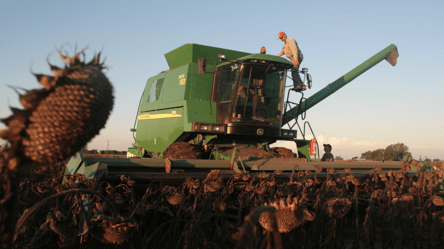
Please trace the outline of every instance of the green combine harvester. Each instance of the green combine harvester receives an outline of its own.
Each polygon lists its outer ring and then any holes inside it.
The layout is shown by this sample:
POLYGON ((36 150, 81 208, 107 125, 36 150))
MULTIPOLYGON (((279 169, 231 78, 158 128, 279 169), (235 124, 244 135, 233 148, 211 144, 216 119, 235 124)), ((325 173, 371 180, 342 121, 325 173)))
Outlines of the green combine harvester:
MULTIPOLYGON (((395 67, 398 54, 397 47, 392 44, 310 97, 296 104, 288 100, 291 94, 304 94, 295 92, 292 84, 287 86, 287 73, 294 65, 286 59, 266 54, 253 54, 195 44, 186 44, 164 55, 170 69, 148 79, 142 94, 135 124, 132 130, 135 142, 128 150, 129 158, 122 159, 85 157, 81 151, 68 162, 66 174, 84 174, 86 178, 98 180, 118 178, 122 173, 139 182, 157 180, 165 182, 180 182, 187 177, 204 178, 212 169, 219 169, 221 177, 228 178, 235 173, 249 173, 281 169, 285 172, 279 177, 287 177, 296 170, 304 170, 315 171, 320 165, 325 170, 333 167, 336 171, 351 168, 356 175, 368 173, 374 167, 381 166, 386 170, 400 168, 400 164, 390 163, 346 162, 324 162, 319 160, 319 145, 313 140, 306 140, 305 128, 307 124, 314 137, 309 123, 305 122, 302 130, 297 120, 299 116, 384 59, 395 67), (296 158, 290 150, 283 148, 270 148, 270 144, 279 140, 294 141, 298 150, 296 158)), ((310 89, 312 81, 307 69, 303 68, 300 72, 310 89)))

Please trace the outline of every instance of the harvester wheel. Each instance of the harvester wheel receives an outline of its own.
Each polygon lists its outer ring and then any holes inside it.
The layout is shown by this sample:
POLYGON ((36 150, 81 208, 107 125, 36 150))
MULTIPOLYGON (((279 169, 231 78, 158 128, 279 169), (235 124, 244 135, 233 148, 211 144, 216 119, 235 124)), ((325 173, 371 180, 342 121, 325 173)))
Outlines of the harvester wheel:
POLYGON ((292 152, 293 151, 284 147, 274 147, 276 148, 271 148, 271 149, 274 153, 278 154, 280 158, 296 158, 296 154, 292 152))
POLYGON ((178 159, 200 159, 202 155, 202 153, 199 149, 199 145, 195 145, 185 142, 176 142, 178 143, 174 143, 167 147, 167 148, 163 154, 163 158, 178 159))

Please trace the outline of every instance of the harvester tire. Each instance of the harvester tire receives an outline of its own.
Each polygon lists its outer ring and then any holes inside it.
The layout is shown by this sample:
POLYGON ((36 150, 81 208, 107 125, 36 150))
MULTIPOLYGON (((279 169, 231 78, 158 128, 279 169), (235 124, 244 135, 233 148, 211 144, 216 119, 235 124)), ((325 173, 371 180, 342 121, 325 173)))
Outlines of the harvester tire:
POLYGON ((167 147, 167 148, 163 154, 163 158, 178 159, 200 159, 202 155, 202 153, 199 149, 199 145, 195 145, 185 142, 176 142, 167 147))

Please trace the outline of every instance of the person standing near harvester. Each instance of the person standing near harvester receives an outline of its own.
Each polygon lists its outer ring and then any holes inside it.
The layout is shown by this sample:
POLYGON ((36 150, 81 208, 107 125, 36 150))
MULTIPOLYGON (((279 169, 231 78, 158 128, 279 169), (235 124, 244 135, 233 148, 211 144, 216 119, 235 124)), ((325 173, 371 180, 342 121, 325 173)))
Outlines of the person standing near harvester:
POLYGON ((297 42, 293 38, 287 37, 286 33, 282 31, 278 34, 279 39, 281 39, 284 43, 284 45, 281 52, 276 55, 279 57, 285 54, 288 59, 294 64, 294 68, 292 70, 292 75, 294 86, 294 90, 298 91, 302 91, 306 90, 306 86, 303 83, 300 77, 298 72, 299 66, 303 59, 303 55, 301 51, 298 46, 297 42))

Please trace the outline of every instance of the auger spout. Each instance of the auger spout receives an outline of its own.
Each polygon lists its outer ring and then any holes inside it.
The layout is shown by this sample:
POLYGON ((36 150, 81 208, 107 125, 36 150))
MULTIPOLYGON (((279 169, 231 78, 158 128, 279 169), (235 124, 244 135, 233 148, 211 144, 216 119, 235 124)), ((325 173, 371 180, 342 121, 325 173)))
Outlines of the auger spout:
POLYGON ((393 43, 364 62, 333 82, 329 84, 325 87, 310 97, 305 101, 300 104, 300 106, 297 106, 291 109, 284 115, 282 125, 283 126, 295 118, 297 118, 302 112, 311 108, 347 84, 366 71, 380 62, 385 59, 393 66, 395 66, 397 62, 398 53, 397 48, 393 43))

